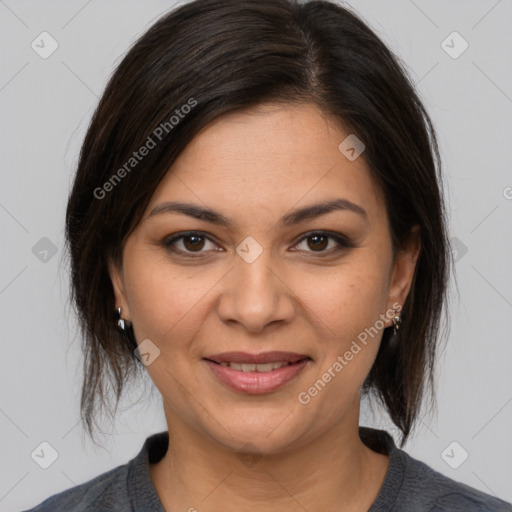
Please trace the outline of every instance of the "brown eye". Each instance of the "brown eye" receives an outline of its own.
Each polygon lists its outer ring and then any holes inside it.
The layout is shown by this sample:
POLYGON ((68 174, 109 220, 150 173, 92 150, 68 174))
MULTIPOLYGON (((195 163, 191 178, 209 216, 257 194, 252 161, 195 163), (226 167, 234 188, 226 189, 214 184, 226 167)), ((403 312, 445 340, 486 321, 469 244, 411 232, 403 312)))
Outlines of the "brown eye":
POLYGON ((191 234, 183 237, 183 244, 187 250, 194 251, 198 250, 200 251, 204 246, 204 237, 195 234, 191 234))
POLYGON ((314 250, 318 250, 322 251, 323 250, 327 247, 328 243, 328 237, 324 235, 314 235, 307 238, 308 241, 312 241, 307 245, 314 250))
POLYGON ((190 255, 194 254, 200 255, 209 251, 203 250, 208 243, 212 244, 212 249, 215 250, 215 245, 208 237, 201 233, 195 232, 190 232, 188 233, 183 233, 180 235, 174 236, 168 239, 163 242, 164 247, 173 252, 177 253, 181 253, 184 255, 190 255))
POLYGON ((304 250, 308 252, 318 253, 323 255, 323 253, 330 254, 348 248, 354 247, 354 244, 345 236, 340 234, 327 232, 317 232, 315 233, 311 233, 302 239, 295 247, 299 247, 301 244, 305 244, 304 248, 298 250, 304 250), (329 246, 330 241, 334 242, 329 246))
MULTIPOLYGON (((337 233, 323 232, 315 232, 303 237, 301 241, 291 250, 299 250, 311 253, 316 253, 320 256, 332 254, 355 246, 346 236, 337 233), (298 247, 302 244, 306 245, 301 249, 298 247)), ((211 251, 222 251, 210 238, 203 233, 199 232, 188 232, 176 235, 162 242, 163 246, 170 251, 185 256, 200 256, 211 251), (211 244, 212 248, 208 249, 207 244, 211 244)))

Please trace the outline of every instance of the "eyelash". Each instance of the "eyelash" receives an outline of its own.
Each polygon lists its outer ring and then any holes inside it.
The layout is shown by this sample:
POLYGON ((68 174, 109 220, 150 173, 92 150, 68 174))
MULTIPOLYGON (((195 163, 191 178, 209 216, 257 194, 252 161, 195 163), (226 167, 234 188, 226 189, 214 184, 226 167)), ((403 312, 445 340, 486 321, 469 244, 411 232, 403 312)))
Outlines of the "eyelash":
MULTIPOLYGON (((338 233, 323 231, 312 231, 304 236, 296 243, 294 247, 298 245, 305 240, 314 236, 321 236, 329 238, 335 241, 339 245, 329 250, 317 251, 307 251, 322 257, 330 256, 334 253, 337 253, 345 249, 356 247, 347 237, 338 233)), ((171 237, 163 241, 163 245, 166 249, 184 256, 185 257, 196 258, 201 256, 205 251, 200 251, 196 252, 190 251, 184 251, 180 249, 175 249, 174 244, 178 241, 193 235, 203 238, 213 243, 216 243, 203 232, 197 231, 189 231, 171 237)))

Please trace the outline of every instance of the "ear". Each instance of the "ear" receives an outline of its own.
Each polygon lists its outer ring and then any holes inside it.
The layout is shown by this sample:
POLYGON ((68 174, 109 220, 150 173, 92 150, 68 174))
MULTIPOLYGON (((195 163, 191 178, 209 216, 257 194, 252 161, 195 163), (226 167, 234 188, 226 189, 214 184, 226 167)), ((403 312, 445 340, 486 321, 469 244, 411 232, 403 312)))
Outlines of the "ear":
POLYGON ((114 292, 116 309, 121 306, 122 310, 122 317, 126 320, 130 321, 130 315, 128 303, 126 298, 124 282, 124 277, 122 269, 119 264, 110 259, 108 265, 108 270, 112 284, 114 292))
POLYGON ((416 225, 412 228, 408 238, 396 252, 390 278, 388 298, 388 309, 395 310, 397 303, 402 308, 409 293, 412 283, 415 270, 421 247, 420 227, 416 225))

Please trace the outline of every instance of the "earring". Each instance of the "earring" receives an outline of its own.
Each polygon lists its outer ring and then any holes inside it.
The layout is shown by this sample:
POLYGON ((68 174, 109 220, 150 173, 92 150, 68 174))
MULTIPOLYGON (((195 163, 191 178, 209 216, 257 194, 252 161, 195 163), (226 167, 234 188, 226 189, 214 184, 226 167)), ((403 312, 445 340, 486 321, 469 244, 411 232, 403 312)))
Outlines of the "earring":
POLYGON ((119 307, 117 309, 118 318, 117 323, 118 328, 123 331, 127 330, 126 329, 126 322, 124 318, 123 319, 121 315, 122 313, 122 309, 123 308, 119 307))
POLYGON ((398 314, 397 313, 398 309, 394 311, 394 316, 392 320, 393 326, 393 335, 396 335, 398 330, 400 329, 401 321, 400 315, 398 314))

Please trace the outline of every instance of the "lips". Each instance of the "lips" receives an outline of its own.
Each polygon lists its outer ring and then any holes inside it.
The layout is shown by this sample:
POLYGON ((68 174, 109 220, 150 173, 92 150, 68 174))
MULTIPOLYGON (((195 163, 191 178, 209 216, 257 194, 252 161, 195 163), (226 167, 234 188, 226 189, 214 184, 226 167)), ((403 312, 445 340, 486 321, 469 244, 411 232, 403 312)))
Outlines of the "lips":
POLYGON ((299 375, 312 359, 308 355, 289 352, 276 352, 253 354, 241 352, 231 352, 207 356, 203 359, 214 375, 220 382, 237 391, 250 394, 260 394, 275 391, 299 375))

